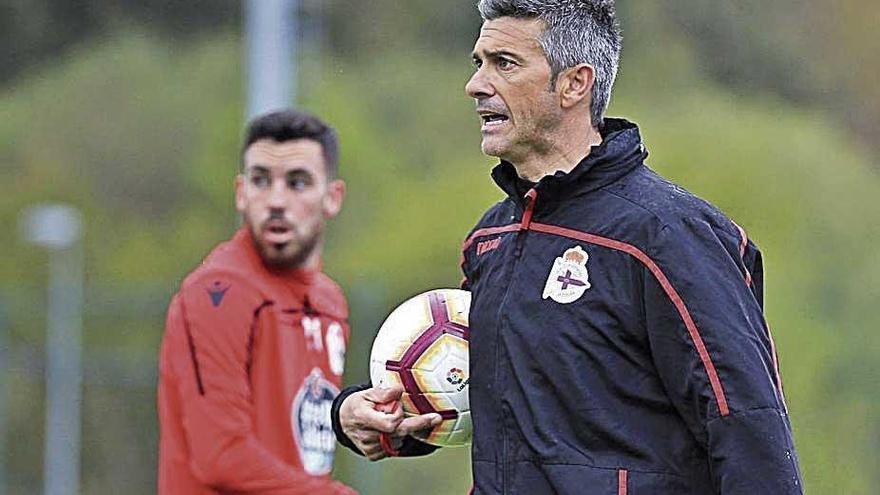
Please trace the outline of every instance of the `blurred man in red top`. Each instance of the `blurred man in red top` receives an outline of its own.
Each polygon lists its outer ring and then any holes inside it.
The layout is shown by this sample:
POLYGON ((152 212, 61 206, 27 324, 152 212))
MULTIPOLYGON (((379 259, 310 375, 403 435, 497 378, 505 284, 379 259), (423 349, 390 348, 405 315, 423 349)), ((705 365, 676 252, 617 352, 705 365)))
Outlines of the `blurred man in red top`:
POLYGON ((335 442, 328 411, 339 389, 349 333, 347 304, 339 287, 320 271, 324 222, 339 213, 346 186, 337 178, 338 146, 335 131, 315 117, 290 110, 260 116, 249 124, 243 148, 241 173, 235 180, 235 204, 245 223, 232 239, 217 246, 185 280, 170 304, 160 356, 159 410, 160 425, 159 490, 160 495, 221 494, 356 494, 351 488, 330 479, 335 442))

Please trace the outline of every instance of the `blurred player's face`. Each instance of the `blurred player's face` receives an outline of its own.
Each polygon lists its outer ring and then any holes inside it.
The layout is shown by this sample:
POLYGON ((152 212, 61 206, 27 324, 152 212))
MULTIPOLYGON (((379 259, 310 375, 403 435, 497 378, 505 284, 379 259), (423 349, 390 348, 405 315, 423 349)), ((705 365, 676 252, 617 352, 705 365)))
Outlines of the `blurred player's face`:
POLYGON ((244 172, 236 178, 236 205, 250 231, 263 261, 272 266, 318 268, 325 219, 338 215, 344 194, 344 183, 340 180, 329 180, 321 143, 307 139, 298 139, 280 143, 270 139, 261 139, 249 146, 244 155, 244 172))
POLYGON ((468 95, 475 99, 481 122, 482 146, 483 153, 510 161, 514 165, 545 153, 553 144, 553 135, 560 124, 562 113, 557 94, 551 86, 551 70, 538 40, 544 29, 543 21, 503 17, 484 22, 473 51, 473 59, 476 69, 465 88, 468 95))

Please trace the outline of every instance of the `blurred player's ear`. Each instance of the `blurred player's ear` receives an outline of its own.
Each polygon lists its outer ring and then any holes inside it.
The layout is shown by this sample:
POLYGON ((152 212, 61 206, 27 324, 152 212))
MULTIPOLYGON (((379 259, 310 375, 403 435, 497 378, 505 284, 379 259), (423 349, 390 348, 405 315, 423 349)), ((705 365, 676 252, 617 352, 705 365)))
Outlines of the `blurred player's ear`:
POLYGON ((235 196, 235 203, 237 211, 242 214, 246 208, 246 202, 244 192, 244 177, 242 174, 238 174, 235 178, 234 182, 235 196))
POLYGON ((346 189, 345 182, 340 179, 336 179, 329 182, 326 194, 324 195, 323 204, 323 213, 326 218, 334 217, 340 212, 342 205, 346 189))

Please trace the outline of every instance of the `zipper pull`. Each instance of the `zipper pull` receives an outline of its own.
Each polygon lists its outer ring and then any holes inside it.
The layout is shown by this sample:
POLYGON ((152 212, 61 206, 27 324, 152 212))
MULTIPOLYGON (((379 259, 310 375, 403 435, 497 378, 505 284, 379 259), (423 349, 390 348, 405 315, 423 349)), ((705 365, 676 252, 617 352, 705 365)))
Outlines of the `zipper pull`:
POLYGON ((525 209, 522 218, 520 226, 520 230, 528 230, 530 225, 533 212, 537 197, 537 193, 534 187, 525 194, 525 209))
MULTIPOLYGON (((532 188, 524 196, 526 202, 519 230, 520 234, 528 231, 530 226, 534 208, 536 202, 537 194, 536 190, 532 188)), ((515 258, 519 258, 522 253, 525 235, 517 235, 514 253, 515 258)))

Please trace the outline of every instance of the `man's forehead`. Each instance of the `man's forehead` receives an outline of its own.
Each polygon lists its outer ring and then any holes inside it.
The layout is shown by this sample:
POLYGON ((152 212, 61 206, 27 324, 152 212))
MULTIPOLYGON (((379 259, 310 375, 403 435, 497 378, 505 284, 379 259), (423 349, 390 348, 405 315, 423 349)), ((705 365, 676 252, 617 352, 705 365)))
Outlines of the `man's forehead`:
POLYGON ((299 139, 280 142, 269 139, 261 139, 251 144, 245 152, 244 159, 246 168, 257 166, 268 168, 274 168, 279 167, 286 168, 306 165, 323 166, 324 161, 322 144, 310 139, 299 139))
POLYGON ((528 48, 541 49, 539 37, 543 33, 545 25, 543 21, 537 18, 524 18, 503 17, 485 21, 481 28, 480 33, 475 45, 474 52, 484 51, 494 51, 515 48, 528 48))

